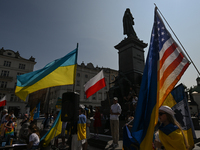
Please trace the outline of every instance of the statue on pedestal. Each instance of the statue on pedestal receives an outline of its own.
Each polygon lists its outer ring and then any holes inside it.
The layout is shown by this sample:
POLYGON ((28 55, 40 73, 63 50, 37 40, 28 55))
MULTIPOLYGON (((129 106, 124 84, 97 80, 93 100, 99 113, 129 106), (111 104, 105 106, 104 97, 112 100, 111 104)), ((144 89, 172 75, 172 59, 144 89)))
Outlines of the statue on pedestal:
POLYGON ((123 19, 123 23, 124 35, 127 35, 129 38, 131 36, 137 38, 137 36, 133 28, 134 23, 133 19, 134 21, 134 19, 131 13, 129 8, 127 8, 124 14, 123 19))

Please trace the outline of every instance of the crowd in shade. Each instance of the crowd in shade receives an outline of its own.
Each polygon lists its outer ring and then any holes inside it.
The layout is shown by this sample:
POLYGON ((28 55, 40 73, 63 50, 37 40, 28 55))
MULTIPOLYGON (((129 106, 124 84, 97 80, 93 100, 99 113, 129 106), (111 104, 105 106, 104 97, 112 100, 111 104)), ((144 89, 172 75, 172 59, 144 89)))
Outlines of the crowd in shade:
POLYGON ((12 109, 9 113, 7 109, 3 109, 1 113, 1 128, 0 132, 1 136, 0 138, 1 146, 12 145, 16 143, 19 144, 25 144, 27 149, 34 149, 38 148, 40 140, 40 133, 39 129, 36 125, 34 121, 30 121, 29 118, 28 114, 24 114, 23 116, 20 116, 21 121, 18 125, 17 123, 17 119, 14 114, 14 112, 12 109), (19 125, 20 126, 20 130, 17 136, 17 132, 16 129, 19 125), (21 119, 22 118, 24 119, 21 119))
MULTIPOLYGON (((90 137, 90 130, 89 128, 91 123, 90 118, 91 117, 90 110, 83 105, 79 105, 79 120, 75 122, 63 122, 58 118, 62 117, 60 115, 60 111, 51 114, 45 113, 44 118, 42 122, 40 127, 37 126, 37 122, 36 120, 32 120, 31 118, 32 117, 27 114, 23 114, 20 118, 16 118, 13 111, 8 112, 8 110, 4 108, 1 112, 1 125, 0 136, 1 134, 0 140, 1 146, 10 146, 17 143, 18 144, 23 144, 25 149, 31 150, 32 149, 38 149, 42 147, 43 147, 44 140, 42 142, 41 138, 45 139, 55 122, 57 124, 56 120, 58 121, 59 120, 62 124, 62 129, 60 130, 63 130, 59 135, 55 136, 54 135, 48 144, 49 147, 50 145, 53 149, 66 148, 67 144, 71 149, 77 149, 77 145, 80 149, 87 149, 88 145, 87 141, 90 137), (62 143, 58 143, 58 138, 62 138, 62 143), (76 138, 73 137, 76 136, 76 138)), ((96 111, 96 115, 100 112, 96 111)), ((96 120, 98 119, 95 116, 96 120)))

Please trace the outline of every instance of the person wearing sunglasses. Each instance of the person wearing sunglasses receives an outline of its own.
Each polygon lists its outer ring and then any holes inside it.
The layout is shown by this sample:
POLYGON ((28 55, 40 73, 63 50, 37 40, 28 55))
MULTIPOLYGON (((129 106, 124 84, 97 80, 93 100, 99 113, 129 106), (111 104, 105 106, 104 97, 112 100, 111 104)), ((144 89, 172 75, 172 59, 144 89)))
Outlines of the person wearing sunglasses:
POLYGON ((159 140, 157 139, 154 140, 154 145, 157 149, 172 150, 189 150, 189 146, 184 134, 179 123, 178 123, 174 117, 175 112, 169 107, 167 106, 161 106, 159 109, 159 120, 161 123, 161 124, 158 130, 159 138, 159 140))

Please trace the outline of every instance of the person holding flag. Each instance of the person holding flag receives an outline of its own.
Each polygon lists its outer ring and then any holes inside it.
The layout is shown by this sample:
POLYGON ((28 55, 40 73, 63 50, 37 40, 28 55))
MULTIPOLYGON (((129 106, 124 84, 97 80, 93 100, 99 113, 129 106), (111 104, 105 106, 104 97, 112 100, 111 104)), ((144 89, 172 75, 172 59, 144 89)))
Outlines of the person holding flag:
POLYGON ((156 148, 170 150, 175 150, 179 149, 184 150, 189 149, 189 146, 182 129, 180 125, 176 120, 174 117, 175 112, 168 106, 161 106, 159 109, 159 119, 162 124, 161 125, 159 128, 159 138, 161 142, 160 142, 156 139, 155 138, 154 144, 156 148))

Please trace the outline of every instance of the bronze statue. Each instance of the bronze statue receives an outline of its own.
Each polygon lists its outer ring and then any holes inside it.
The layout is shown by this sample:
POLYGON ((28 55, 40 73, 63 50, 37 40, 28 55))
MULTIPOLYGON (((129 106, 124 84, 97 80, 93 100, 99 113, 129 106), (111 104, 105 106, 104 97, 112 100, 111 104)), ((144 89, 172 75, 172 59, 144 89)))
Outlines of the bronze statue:
POLYGON ((134 19, 131 13, 129 8, 127 8, 124 14, 123 19, 123 23, 124 35, 127 35, 128 37, 132 36, 137 38, 137 36, 133 28, 134 23, 133 19, 134 21, 134 19))

